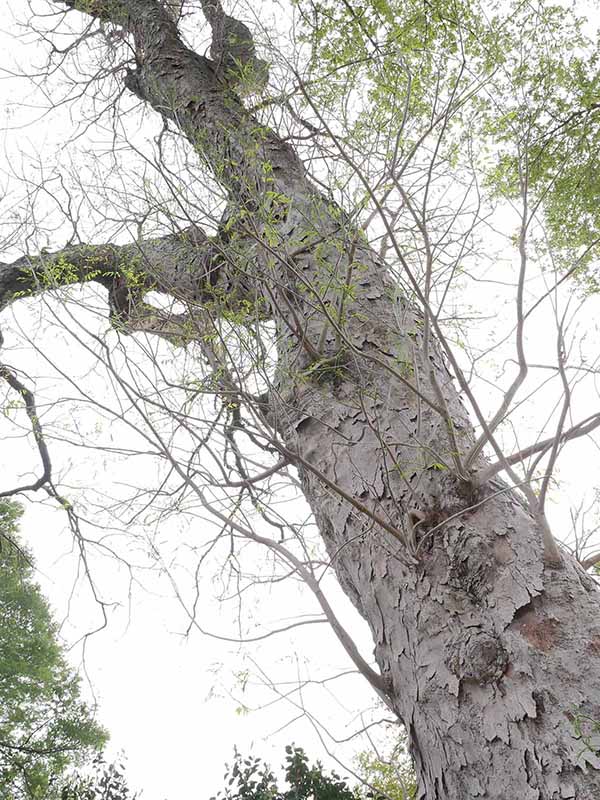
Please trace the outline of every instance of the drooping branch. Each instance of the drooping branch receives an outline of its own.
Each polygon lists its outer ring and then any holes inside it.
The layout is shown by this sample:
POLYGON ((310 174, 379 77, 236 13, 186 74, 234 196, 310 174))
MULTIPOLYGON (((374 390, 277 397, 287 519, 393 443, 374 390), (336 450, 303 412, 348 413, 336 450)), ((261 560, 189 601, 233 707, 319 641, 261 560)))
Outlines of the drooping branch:
POLYGON ((0 376, 24 401, 26 413, 29 418, 42 464, 42 475, 32 483, 19 486, 10 490, 0 491, 0 498, 31 491, 35 491, 51 481, 52 467, 49 452, 44 437, 36 406, 34 394, 21 382, 13 370, 6 365, 0 363, 0 376))
POLYGON ((281 543, 255 533, 241 526, 237 522, 216 509, 205 496, 198 486, 197 493, 202 500, 204 508, 209 508, 214 515, 244 537, 264 546, 276 553, 291 566, 313 593, 323 613, 330 624, 338 639, 348 655, 360 672, 369 682, 383 701, 389 706, 390 701, 387 695, 388 688, 384 677, 373 670, 361 654, 355 642, 342 625, 326 597, 318 581, 308 566, 303 563, 286 547, 281 543))

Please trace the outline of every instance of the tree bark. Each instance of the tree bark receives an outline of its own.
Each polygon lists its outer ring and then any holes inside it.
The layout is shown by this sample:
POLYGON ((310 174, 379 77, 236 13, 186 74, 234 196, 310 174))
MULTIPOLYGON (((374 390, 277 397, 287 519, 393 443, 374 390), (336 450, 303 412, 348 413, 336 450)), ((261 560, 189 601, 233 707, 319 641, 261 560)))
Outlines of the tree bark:
MULTIPOLYGON (((316 190, 291 146, 253 119, 210 61, 185 47, 167 10, 153 0, 71 0, 66 4, 120 25, 130 34, 139 66, 124 79, 135 94, 179 126, 230 194, 224 229, 210 244, 200 233, 189 249, 189 239, 162 272, 148 254, 138 266, 143 290, 152 285, 217 312, 225 302, 220 285, 239 286, 234 293, 275 322, 278 357, 277 375, 260 409, 275 432, 278 447, 296 465, 340 584, 370 626, 385 699, 408 728, 419 784, 418 797, 433 800, 493 799, 546 800, 592 800, 600 796, 600 737, 594 736, 592 720, 600 719, 600 612, 595 584, 566 554, 561 565, 545 560, 541 528, 514 490, 493 479, 481 487, 456 466, 476 441, 473 428, 426 317, 394 285, 383 264, 342 210, 316 190)), ((39 262, 1 267, 0 294, 5 304, 16 295, 47 288, 37 280, 22 277, 38 273, 39 262)), ((90 277, 90 269, 79 279, 95 279, 114 289, 115 260, 111 255, 110 268, 90 277)), ((157 243, 147 243, 140 249, 151 255, 157 243)), ((119 271, 132 292, 130 274, 119 271)))

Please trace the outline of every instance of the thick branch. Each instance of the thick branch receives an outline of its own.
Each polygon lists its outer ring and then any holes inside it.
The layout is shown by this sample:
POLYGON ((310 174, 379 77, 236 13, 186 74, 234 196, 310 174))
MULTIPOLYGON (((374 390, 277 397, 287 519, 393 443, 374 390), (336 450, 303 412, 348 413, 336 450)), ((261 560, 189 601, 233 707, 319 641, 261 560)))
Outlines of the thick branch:
POLYGON ((587 557, 580 561, 580 563, 584 570, 588 570, 593 567, 600 562, 600 552, 594 552, 591 556, 587 557))
POLYGON ((239 256, 218 237, 208 237, 199 229, 194 227, 180 233, 121 246, 113 245, 75 245, 56 252, 23 257, 11 263, 0 264, 0 310, 17 299, 79 283, 96 282, 108 290, 112 319, 124 325, 135 319, 138 329, 148 329, 152 316, 156 322, 161 319, 160 312, 143 303, 143 295, 152 290, 170 294, 188 304, 228 303, 228 308, 248 299, 248 291, 238 274, 239 256))
POLYGON ((212 29, 212 39, 210 54, 215 66, 216 73, 223 82, 241 94, 257 93, 266 86, 268 79, 268 64, 256 57, 255 43, 250 30, 244 23, 225 13, 220 0, 201 0, 202 10, 212 29))

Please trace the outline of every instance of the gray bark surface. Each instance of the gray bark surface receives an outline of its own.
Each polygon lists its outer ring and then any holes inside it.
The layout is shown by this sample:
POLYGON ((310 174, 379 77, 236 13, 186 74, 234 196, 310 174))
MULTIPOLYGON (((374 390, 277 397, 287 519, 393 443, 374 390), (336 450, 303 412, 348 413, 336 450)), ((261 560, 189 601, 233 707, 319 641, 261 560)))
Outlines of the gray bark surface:
MULTIPOLYGON (((600 719, 600 612, 595 583, 566 555, 561 566, 544 559, 543 533, 516 493, 496 479, 478 487, 455 472, 453 452, 466 452, 475 441, 473 428, 441 352, 420 311, 397 292, 384 265, 339 209, 313 187, 292 148, 250 116, 232 90, 222 84, 212 62, 186 48, 169 13, 154 0, 73 0, 66 4, 119 24, 130 31, 139 66, 125 81, 135 94, 179 126, 230 193, 227 233, 209 240, 198 232, 142 245, 143 260, 127 257, 152 285, 193 303, 224 303, 222 287, 227 286, 228 303, 248 299, 276 324, 278 363, 276 379, 259 410, 272 427, 278 448, 296 465, 340 584, 373 631, 380 692, 408 729, 419 781, 419 798, 430 800, 562 800, 600 798, 599 742, 585 737, 588 721, 600 719)), ((0 267, 0 296, 4 305, 18 292, 30 293, 48 288, 39 277, 60 254, 0 267)), ((125 278, 115 248, 104 248, 104 266, 92 265, 73 247, 65 257, 81 268, 80 280, 97 280, 115 292, 115 271, 125 278)))

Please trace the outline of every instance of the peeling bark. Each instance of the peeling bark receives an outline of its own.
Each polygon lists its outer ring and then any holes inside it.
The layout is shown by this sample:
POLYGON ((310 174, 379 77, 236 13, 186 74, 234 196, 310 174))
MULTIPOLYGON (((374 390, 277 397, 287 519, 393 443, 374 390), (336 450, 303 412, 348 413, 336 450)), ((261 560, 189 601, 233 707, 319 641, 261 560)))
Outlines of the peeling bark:
MULTIPOLYGON (((468 452, 475 441, 473 429, 436 341, 424 335, 423 314, 397 292, 382 263, 339 209, 313 187, 293 150, 250 116, 233 90, 221 82, 215 64, 185 47, 168 12, 154 0, 71 0, 66 4, 123 26, 131 35, 139 66, 124 79, 132 92, 179 126, 230 194, 225 238, 171 237, 143 245, 142 290, 154 286, 201 306, 223 295, 214 288, 227 282, 276 323, 278 352, 277 376, 264 410, 285 454, 295 462, 340 583, 370 627, 387 700, 408 729, 419 781, 419 799, 454 800, 470 798, 536 800, 600 797, 599 742, 583 738, 580 719, 600 719, 600 632, 598 597, 593 581, 567 556, 559 570, 545 564, 541 531, 515 492, 493 478, 481 487, 454 473, 453 451, 468 452)), ((117 312, 129 301, 134 281, 122 264, 140 252, 133 247, 69 248, 67 260, 77 266, 76 280, 97 280, 114 292, 115 272, 125 281, 125 295, 114 303, 117 312)), ((48 256, 0 267, 0 295, 6 305, 17 294, 47 289, 42 278, 48 256)))

